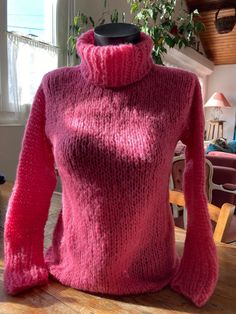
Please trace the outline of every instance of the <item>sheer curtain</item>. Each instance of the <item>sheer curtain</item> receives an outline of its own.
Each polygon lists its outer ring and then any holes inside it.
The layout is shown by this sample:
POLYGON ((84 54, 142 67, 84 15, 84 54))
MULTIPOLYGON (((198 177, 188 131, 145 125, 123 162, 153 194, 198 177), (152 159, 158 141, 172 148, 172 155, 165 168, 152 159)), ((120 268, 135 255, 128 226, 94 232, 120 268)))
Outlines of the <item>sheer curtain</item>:
POLYGON ((58 48, 42 42, 40 42, 32 38, 26 37, 12 33, 7 33, 8 68, 8 102, 3 109, 4 111, 14 113, 11 118, 18 122, 26 121, 37 88, 44 74, 53 69, 57 68, 58 64, 58 48))

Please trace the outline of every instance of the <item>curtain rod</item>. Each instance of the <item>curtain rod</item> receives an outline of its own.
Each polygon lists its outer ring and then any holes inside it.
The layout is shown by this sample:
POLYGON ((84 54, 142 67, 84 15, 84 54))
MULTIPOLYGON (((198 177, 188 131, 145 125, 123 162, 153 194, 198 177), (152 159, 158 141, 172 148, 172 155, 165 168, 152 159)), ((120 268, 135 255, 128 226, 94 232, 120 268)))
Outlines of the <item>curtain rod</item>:
POLYGON ((56 46, 46 42, 39 40, 35 39, 33 36, 20 34, 16 32, 12 31, 5 30, 4 28, 0 27, 0 29, 8 34, 11 34, 15 36, 20 38, 24 38, 28 40, 31 40, 33 42, 42 44, 46 46, 58 49, 60 49, 60 47, 56 46))

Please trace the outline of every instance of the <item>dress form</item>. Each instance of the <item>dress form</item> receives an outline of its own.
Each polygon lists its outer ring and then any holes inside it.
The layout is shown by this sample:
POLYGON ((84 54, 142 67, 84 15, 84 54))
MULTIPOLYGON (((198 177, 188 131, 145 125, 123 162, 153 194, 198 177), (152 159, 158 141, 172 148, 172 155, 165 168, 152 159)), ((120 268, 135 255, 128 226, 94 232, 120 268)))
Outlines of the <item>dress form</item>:
POLYGON ((133 24, 125 23, 107 23, 109 24, 105 24, 97 26, 94 31, 95 44, 96 46, 117 45, 125 43, 130 43, 135 44, 139 42, 140 40, 140 31, 138 27, 133 24))

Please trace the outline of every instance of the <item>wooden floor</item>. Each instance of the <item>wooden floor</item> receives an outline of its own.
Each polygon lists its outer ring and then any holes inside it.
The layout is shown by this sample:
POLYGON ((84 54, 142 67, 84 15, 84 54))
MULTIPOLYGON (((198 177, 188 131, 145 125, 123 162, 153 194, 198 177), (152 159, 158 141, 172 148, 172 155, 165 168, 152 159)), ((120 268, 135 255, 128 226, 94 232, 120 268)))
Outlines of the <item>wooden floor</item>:
MULTIPOLYGON (((13 297, 6 294, 3 289, 3 233, 4 219, 8 201, 12 188, 12 183, 6 183, 0 187, 0 314, 9 314, 22 313, 30 314, 51 313, 49 314, 59 313, 103 314, 110 313, 129 314, 178 313, 203 313, 201 309, 191 306, 191 312, 189 310, 189 302, 184 298, 175 293, 169 289, 162 289, 158 294, 158 299, 153 292, 137 296, 122 296, 124 297, 94 294, 76 290, 62 285, 58 282, 50 278, 48 285, 36 288, 13 297), (171 298, 171 305, 168 303, 171 298)), ((45 230, 45 249, 50 245, 52 233, 61 203, 61 196, 54 194, 51 201, 51 205, 48 219, 45 230)), ((204 310, 204 313, 226 313, 223 308, 219 310, 219 305, 209 305, 208 309, 204 310)))

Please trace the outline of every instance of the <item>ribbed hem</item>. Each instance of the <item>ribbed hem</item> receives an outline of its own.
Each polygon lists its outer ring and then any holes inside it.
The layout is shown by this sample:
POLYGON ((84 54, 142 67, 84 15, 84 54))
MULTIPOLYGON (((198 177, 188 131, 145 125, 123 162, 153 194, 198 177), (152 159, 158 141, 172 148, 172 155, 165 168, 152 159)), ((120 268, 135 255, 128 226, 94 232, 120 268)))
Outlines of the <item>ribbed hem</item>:
POLYGON ((171 262, 169 270, 164 277, 162 273, 158 272, 158 268, 156 274, 153 278, 149 276, 145 277, 138 274, 127 277, 124 273, 117 272, 113 273, 111 270, 107 270, 108 275, 104 281, 94 276, 84 276, 84 269, 78 265, 70 264, 66 259, 59 261, 55 258, 52 245, 47 251, 45 255, 45 261, 50 276, 51 276, 62 284, 76 289, 93 293, 97 293, 111 295, 118 295, 123 296, 133 294, 133 295, 137 294, 155 292, 170 284, 174 274, 179 267, 180 259, 178 255, 176 254, 172 264, 171 262))
POLYGON ((33 287, 36 286, 47 284, 48 280, 48 270, 45 268, 38 267, 34 265, 28 270, 23 269, 20 271, 13 271, 9 268, 4 271, 4 287, 5 291, 9 294, 14 295, 20 292, 33 287))
POLYGON ((81 63, 80 65, 81 73, 85 79, 96 85, 111 87, 117 87, 127 85, 135 82, 143 78, 150 70, 154 63, 151 55, 153 44, 152 38, 143 32, 140 33, 141 37, 140 42, 136 44, 126 44, 102 46, 96 46, 94 43, 94 30, 92 29, 81 35, 78 39, 76 45, 77 51, 81 58, 81 63))
POLYGON ((170 271, 170 276, 166 278, 161 278, 155 281, 145 280, 138 282, 136 279, 135 281, 127 280, 126 284, 118 282, 117 280, 116 284, 111 286, 105 283, 99 285, 93 283, 82 281, 79 278, 73 277, 73 273, 66 271, 56 266, 49 266, 49 274, 52 278, 57 280, 59 282, 64 285, 75 289, 92 293, 96 293, 110 295, 115 295, 124 296, 142 294, 156 292, 160 291, 163 288, 170 284, 172 274, 170 271))
POLYGON ((21 245, 9 241, 5 237, 4 250, 4 288, 7 293, 13 295, 32 287, 35 286, 46 284, 48 280, 48 271, 44 261, 43 250, 43 242, 42 237, 37 236, 37 234, 34 236, 25 236, 26 243, 21 245))

